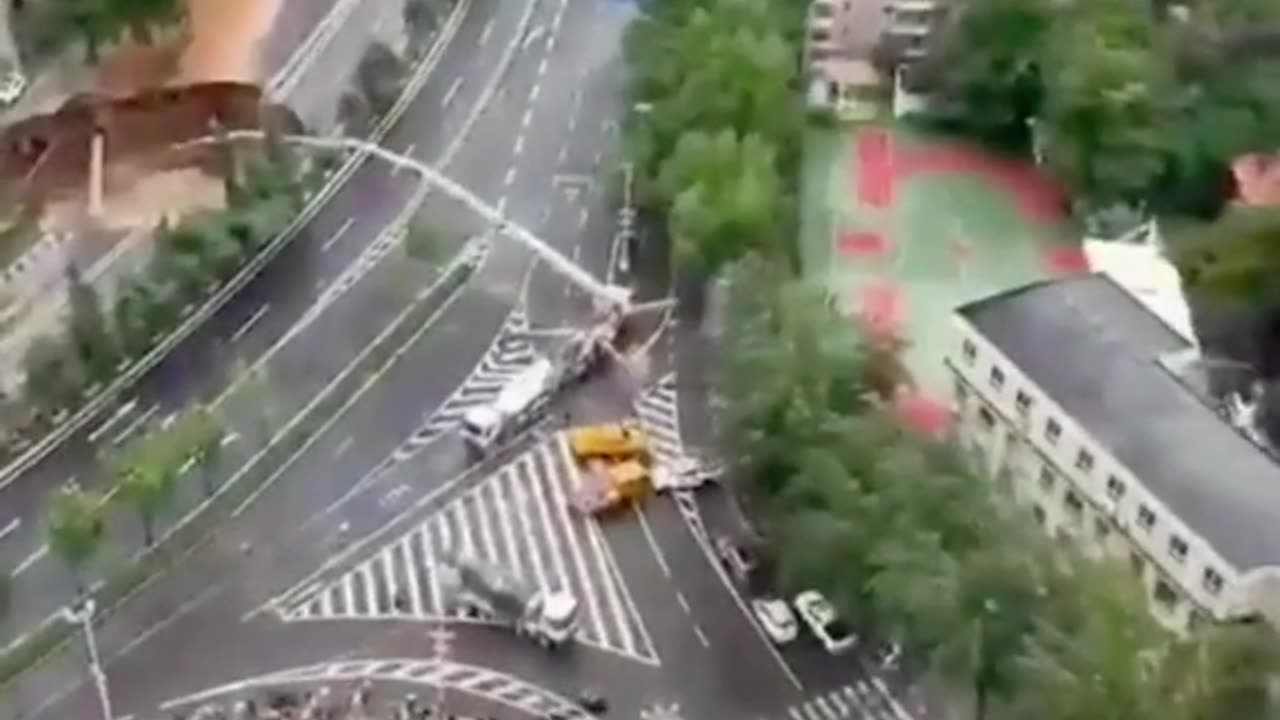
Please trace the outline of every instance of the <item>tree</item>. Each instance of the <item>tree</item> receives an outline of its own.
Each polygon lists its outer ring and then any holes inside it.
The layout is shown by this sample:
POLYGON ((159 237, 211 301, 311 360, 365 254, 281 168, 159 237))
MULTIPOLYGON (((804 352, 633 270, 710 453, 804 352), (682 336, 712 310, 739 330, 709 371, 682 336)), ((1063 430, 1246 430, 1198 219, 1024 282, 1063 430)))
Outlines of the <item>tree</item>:
POLYGON ((402 61, 393 50, 383 43, 376 42, 369 45, 361 59, 357 71, 358 85, 369 106, 379 114, 387 112, 399 95, 404 78, 404 66, 402 61))
POLYGON ((1280 270, 1280 208, 1238 206, 1231 209, 1215 222, 1193 226, 1173 238, 1174 261, 1189 289, 1256 305, 1264 304, 1276 297, 1274 279, 1280 270))
POLYGON ((199 468, 201 484, 206 497, 212 496, 214 491, 211 469, 217 464, 221 451, 225 432, 212 412, 204 405, 185 411, 175 424, 174 434, 178 437, 177 444, 185 450, 187 456, 199 468))
POLYGON ((1160 669, 1165 695, 1177 712, 1172 716, 1178 720, 1216 720, 1220 718, 1255 718, 1259 720, 1273 720, 1280 715, 1280 706, 1273 689, 1274 679, 1280 675, 1280 639, 1275 629, 1259 618, 1201 626, 1191 637, 1177 642, 1162 658, 1160 669))
POLYGON ((65 269, 70 317, 68 329, 69 342, 90 379, 95 382, 103 382, 113 377, 119 357, 119 350, 102 308, 100 299, 95 289, 84 281, 77 267, 70 263, 65 269))
POLYGON ((27 397, 39 407, 54 412, 71 407, 80 399, 85 382, 84 370, 72 350, 59 341, 47 337, 35 340, 28 348, 24 356, 25 390, 27 397))
POLYGON ((1122 718, 1126 720, 1166 720, 1173 716, 1158 678, 1158 655, 1161 642, 1160 632, 1151 620, 1141 588, 1123 568, 1077 563, 1074 587, 1079 606, 1067 622, 1042 622, 1019 660, 1020 690, 1013 706, 1012 718, 1030 720, 1078 720, 1082 718, 1122 718))
POLYGON ((83 569, 99 550, 104 535, 103 500, 95 493, 84 490, 74 484, 67 484, 54 493, 46 512, 46 527, 49 546, 66 564, 72 575, 78 594, 84 594, 82 576, 83 569))
POLYGON ((674 242, 676 267, 692 267, 708 274, 753 248, 774 254, 792 244, 783 240, 778 220, 782 214, 779 206, 785 194, 777 167, 774 149, 757 135, 738 137, 728 129, 714 135, 694 131, 683 136, 672 154, 662 166, 657 183, 662 195, 670 200, 669 230, 674 242))
POLYGON ((1142 204, 1164 171, 1172 140, 1176 78, 1166 56, 1161 53, 1162 39, 1148 10, 1140 5, 1103 0, 1085 0, 1072 6, 1056 23, 1043 62, 1045 101, 1040 124, 1046 160, 1053 174, 1077 197, 1098 208, 1118 204, 1142 204))
POLYGON ((118 28, 113 9, 113 0, 54 0, 49 10, 49 25, 45 32, 50 36, 46 43, 50 42, 57 35, 66 35, 75 37, 84 43, 87 61, 93 65, 97 62, 101 45, 118 33, 118 28))
POLYGON ((337 119, 343 129, 343 134, 351 136, 361 136, 367 134, 371 127, 372 111, 364 95, 353 90, 348 90, 343 93, 339 100, 337 112, 337 119))
POLYGON ((944 27, 920 70, 924 81, 933 94, 929 114, 949 127, 997 146, 1020 149, 1029 147, 1028 120, 1036 116, 1041 109, 1044 91, 1041 71, 1044 61, 1043 55, 1054 20, 1052 6, 1045 0, 985 0, 966 3, 953 22, 944 27))
POLYGON ((440 10, 437 6, 437 0, 408 0, 404 3, 403 12, 403 20, 408 32, 410 43, 416 45, 421 43, 429 37, 439 25, 439 14, 440 10))
POLYGON ((122 353, 131 358, 141 357, 151 347, 153 330, 148 324, 149 304, 154 301, 149 294, 150 290, 148 285, 135 279, 126 282, 114 298, 112 314, 122 353))
POLYGON ((151 44, 153 31, 157 27, 172 24, 179 21, 185 13, 186 5, 180 0, 106 0, 115 21, 127 27, 134 40, 143 44, 151 44))
POLYGON ((178 469, 186 456, 182 447, 175 444, 173 434, 165 430, 159 430, 138 438, 125 447, 115 462, 115 473, 120 499, 132 505, 138 513, 143 531, 144 544, 149 547, 154 543, 154 522, 157 514, 172 500, 176 487, 178 469))

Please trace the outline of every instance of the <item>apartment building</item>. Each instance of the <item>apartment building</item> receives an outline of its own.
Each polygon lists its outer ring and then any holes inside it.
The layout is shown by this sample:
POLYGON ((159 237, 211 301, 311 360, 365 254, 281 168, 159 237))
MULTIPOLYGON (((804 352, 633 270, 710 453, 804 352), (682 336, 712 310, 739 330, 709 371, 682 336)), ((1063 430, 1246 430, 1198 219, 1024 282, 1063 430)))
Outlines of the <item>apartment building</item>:
POLYGON ((995 486, 1027 507, 1047 533, 1093 552, 1123 557, 1145 584, 1156 618, 1179 631, 1206 620, 1261 615, 1280 627, 1280 466, 1213 409, 1195 389, 1196 347, 1105 274, 1095 274, 1029 285, 962 306, 954 314, 959 338, 945 360, 953 375, 959 438, 993 479, 995 486))
POLYGON ((883 82, 869 60, 884 23, 881 0, 813 0, 809 8, 805 49, 805 56, 808 78, 808 102, 810 107, 830 109, 843 119, 856 120, 875 112, 875 98, 883 82))

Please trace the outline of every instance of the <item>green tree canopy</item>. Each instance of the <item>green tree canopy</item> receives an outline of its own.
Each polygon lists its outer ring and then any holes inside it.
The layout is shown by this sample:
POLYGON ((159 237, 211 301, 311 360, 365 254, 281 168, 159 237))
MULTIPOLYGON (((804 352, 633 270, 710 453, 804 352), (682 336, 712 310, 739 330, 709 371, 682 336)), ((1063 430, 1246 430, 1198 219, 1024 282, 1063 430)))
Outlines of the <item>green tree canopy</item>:
POLYGON ((83 591, 82 570, 100 549, 104 534, 103 500, 97 494, 69 484, 61 488, 53 494, 46 512, 46 527, 49 546, 67 565, 73 576, 79 591, 83 591))

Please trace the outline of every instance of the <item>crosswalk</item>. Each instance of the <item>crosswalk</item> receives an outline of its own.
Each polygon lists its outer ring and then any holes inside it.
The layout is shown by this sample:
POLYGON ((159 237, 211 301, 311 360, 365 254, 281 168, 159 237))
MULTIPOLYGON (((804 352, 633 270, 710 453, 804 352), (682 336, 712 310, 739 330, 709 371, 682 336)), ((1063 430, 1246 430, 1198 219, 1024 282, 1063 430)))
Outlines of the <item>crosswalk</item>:
POLYGON ((872 678, 868 681, 861 679, 819 695, 807 699, 786 709, 786 720, 913 720, 911 715, 895 701, 879 678, 872 678))
MULTIPOLYGON (((320 663, 261 675, 167 701, 159 708, 165 714, 201 706, 216 709, 228 709, 236 700, 257 695, 261 692, 288 688, 310 691, 317 696, 338 699, 348 695, 363 682, 427 686, 459 692, 496 702, 530 717, 545 717, 554 714, 575 720, 585 720, 588 716, 574 701, 546 688, 534 685, 515 676, 482 667, 441 659, 380 658, 320 663)), ((468 716, 455 716, 459 720, 470 720, 468 716)))
POLYGON ((635 404, 636 412, 642 426, 649 436, 651 447, 656 460, 661 463, 671 464, 684 456, 679 425, 677 387, 675 373, 668 373, 640 395, 635 404))
POLYGON ((654 649, 597 522, 571 512, 567 498, 581 480, 564 435, 558 433, 543 441, 502 468, 439 507, 404 535, 380 548, 335 579, 317 584, 282 610, 285 621, 402 618, 429 620, 456 617, 441 586, 442 550, 451 549, 475 555, 512 571, 541 589, 569 589, 579 600, 582 611, 577 640, 645 663, 658 664, 654 649))
POLYGON ((488 403, 496 397, 504 383, 536 360, 535 348, 528 338, 529 322, 523 306, 518 306, 508 317, 495 340, 477 366, 458 389, 440 406, 426 417, 423 423, 394 454, 396 460, 401 461, 412 455, 417 449, 431 443, 440 436, 453 430, 469 409, 488 403))

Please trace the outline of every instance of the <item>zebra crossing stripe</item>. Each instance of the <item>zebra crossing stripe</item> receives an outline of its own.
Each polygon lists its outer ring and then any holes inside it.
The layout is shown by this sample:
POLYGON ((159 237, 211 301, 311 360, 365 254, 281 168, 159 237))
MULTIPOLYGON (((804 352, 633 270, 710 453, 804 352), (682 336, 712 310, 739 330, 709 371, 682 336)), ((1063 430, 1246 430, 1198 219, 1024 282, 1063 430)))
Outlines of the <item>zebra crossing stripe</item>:
POLYGON ((492 561, 541 589, 571 591, 583 605, 578 640, 647 664, 658 664, 655 651, 597 521, 570 512, 568 494, 580 480, 565 435, 559 432, 438 506, 401 535, 372 550, 341 570, 293 595, 279 613, 285 621, 313 621, 335 619, 417 618, 427 620, 449 619, 455 613, 450 598, 452 568, 442 561, 443 553, 450 549, 492 561))

